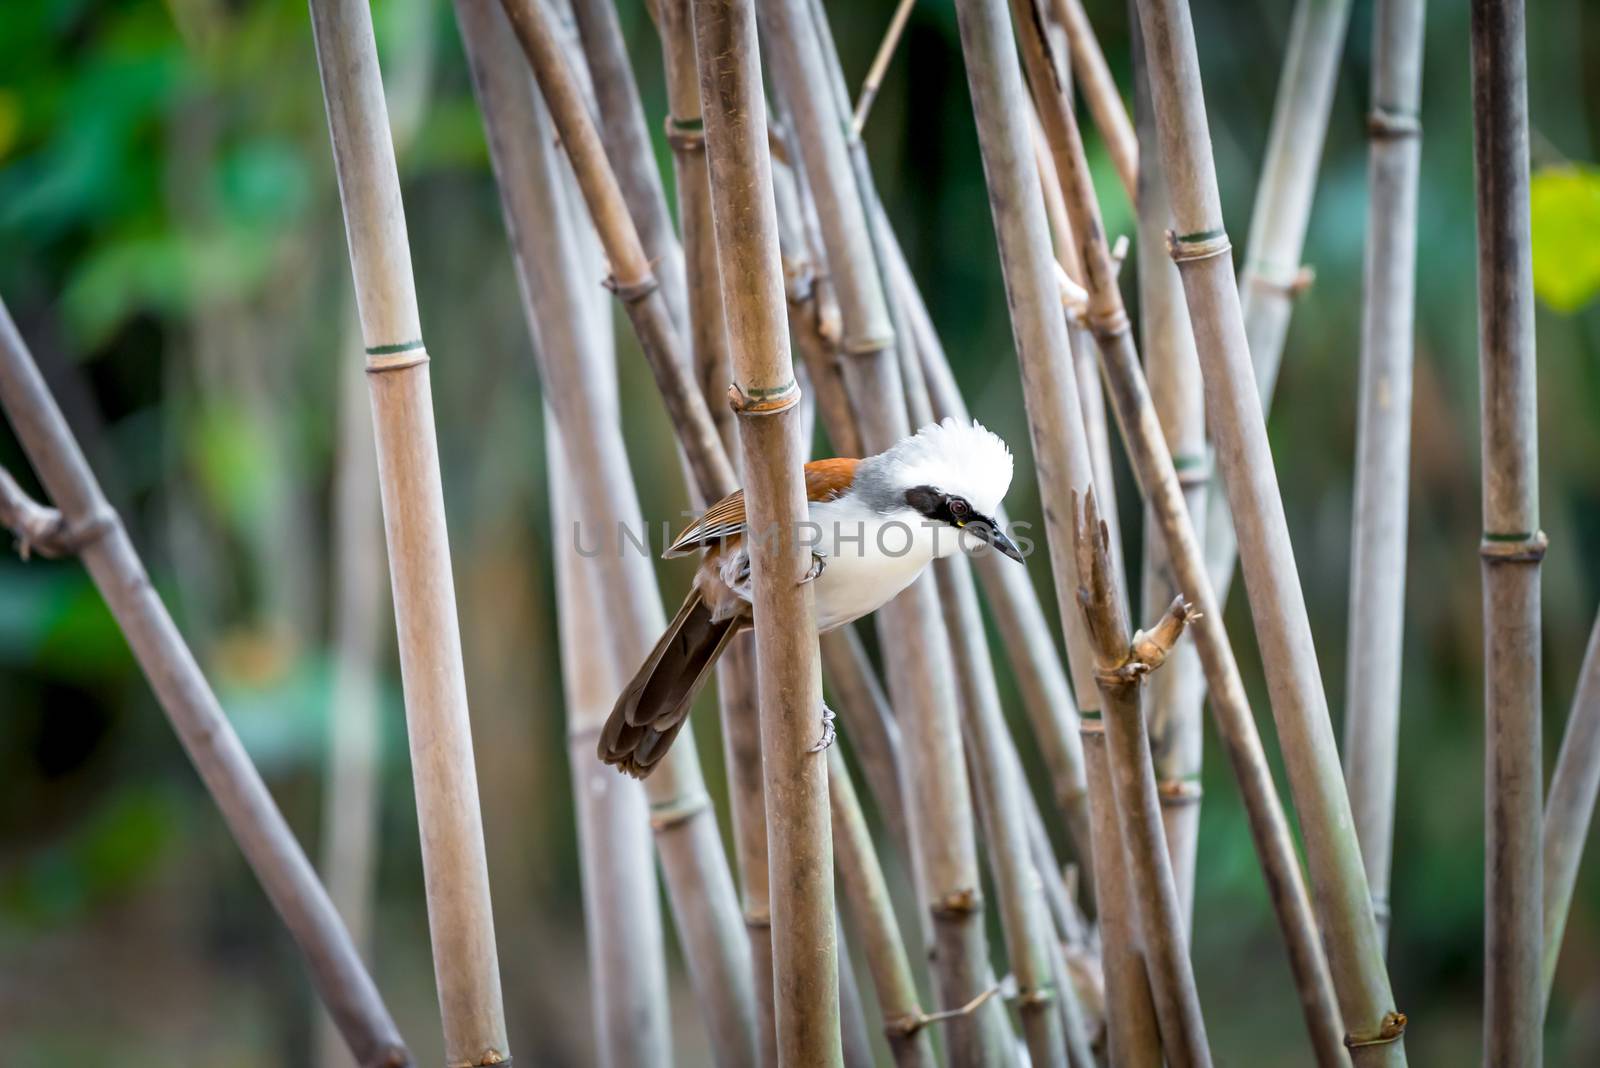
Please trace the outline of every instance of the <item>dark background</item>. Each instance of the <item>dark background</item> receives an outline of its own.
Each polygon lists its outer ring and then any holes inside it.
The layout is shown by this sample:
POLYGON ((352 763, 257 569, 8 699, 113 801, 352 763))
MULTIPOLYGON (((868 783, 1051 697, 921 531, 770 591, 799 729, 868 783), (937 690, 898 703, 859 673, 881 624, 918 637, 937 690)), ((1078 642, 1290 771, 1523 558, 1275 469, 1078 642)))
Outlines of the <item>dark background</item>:
MULTIPOLYGON (((339 372, 356 360, 350 281, 307 14, 303 2, 37 0, 0 7, 0 289, 163 593, 300 838, 316 857, 329 700, 331 483, 339 372)), ((208 802, 94 590, 76 563, 0 561, 0 1062, 273 1065, 309 1059, 313 1004, 291 947, 208 802)), ((513 1050, 531 1064, 588 1063, 591 1045, 577 867, 556 656, 541 404, 479 123, 450 6, 436 0, 382 0, 374 6, 391 95, 422 314, 427 329, 513 1050)), ((1390 960, 1414 1064, 1466 1064, 1479 1058, 1483 787, 1474 231, 1466 5, 1434 3, 1428 14, 1408 610, 1390 960)), ((1553 759, 1600 588, 1600 232, 1600 7, 1578 0, 1529 4, 1543 523, 1552 544, 1544 567, 1546 750, 1553 759)), ((1037 499, 984 187, 950 4, 919 4, 866 131, 875 173, 975 412, 1019 454, 1012 514, 1037 520, 1037 499)), ((1362 257, 1371 3, 1356 3, 1306 249, 1317 283, 1297 306, 1270 430, 1332 708, 1341 709, 1362 257)), ((1240 1065, 1305 1062, 1299 1016, 1234 789, 1213 745, 1207 752, 1194 960, 1219 1062, 1240 1065)), ((1195 19, 1229 230, 1242 247, 1289 21, 1289 3, 1196 1, 1195 19)), ((391 649, 386 655, 385 768, 375 972, 420 1063, 439 1063, 439 1048, 403 722, 391 649)), ((1549 1064, 1600 1060, 1600 875, 1590 863, 1579 885, 1548 1025, 1549 1064)), ((618 329, 626 428, 647 517, 676 517, 685 500, 664 420, 627 328, 618 329)), ((669 178, 658 43, 640 2, 620 0, 660 161, 669 178)), ((830 3, 848 79, 858 85, 893 4, 830 3)), ((1118 3, 1090 2, 1090 13, 1125 94, 1130 93, 1127 12, 1118 3)), ((1247 613, 1236 595, 1228 621, 1275 754, 1247 613)), ((699 1063, 705 1040, 674 956, 680 1062, 699 1063)), ((1091 145, 1110 232, 1130 232, 1132 219, 1098 142, 1091 145)), ((708 776, 726 817, 715 716, 697 717, 708 776)), ((0 429, 0 462, 32 484, 13 439, 0 429)), ((690 569, 663 564, 664 597, 681 594, 690 569)), ((1030 566, 1053 614, 1043 556, 1030 566)))

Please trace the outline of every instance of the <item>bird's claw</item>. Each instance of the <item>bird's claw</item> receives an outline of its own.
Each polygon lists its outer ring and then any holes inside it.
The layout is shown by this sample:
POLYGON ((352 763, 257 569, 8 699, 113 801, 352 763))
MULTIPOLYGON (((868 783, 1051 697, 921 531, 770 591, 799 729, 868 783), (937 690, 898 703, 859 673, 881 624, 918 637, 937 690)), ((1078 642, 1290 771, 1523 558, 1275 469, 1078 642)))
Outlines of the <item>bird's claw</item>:
POLYGON ((812 561, 807 570, 802 577, 799 584, 804 585, 813 581, 822 575, 826 565, 824 557, 814 551, 811 555, 812 561))
POLYGON ((834 724, 836 715, 829 707, 823 704, 822 735, 819 741, 807 751, 815 754, 826 750, 834 743, 836 736, 836 730, 834 724))

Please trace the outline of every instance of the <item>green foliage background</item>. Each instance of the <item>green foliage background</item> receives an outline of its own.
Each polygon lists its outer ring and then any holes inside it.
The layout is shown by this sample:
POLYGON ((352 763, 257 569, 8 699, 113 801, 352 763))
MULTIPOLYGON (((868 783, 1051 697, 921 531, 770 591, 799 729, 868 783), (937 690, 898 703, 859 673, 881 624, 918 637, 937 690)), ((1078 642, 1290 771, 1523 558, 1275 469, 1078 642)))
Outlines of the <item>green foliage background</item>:
MULTIPOLYGON (((348 269, 305 4, 286 0, 34 0, 0 6, 0 289, 248 746, 313 857, 328 720, 331 478, 339 375, 356 360, 348 269)), ((79 567, 0 558, 0 1062, 301 1064, 309 1057, 312 1007, 301 970, 79 567)), ((533 1064, 587 1064, 591 1056, 578 881, 553 628, 541 407, 485 151, 451 11, 439 0, 380 0, 376 7, 428 336, 514 1050, 533 1064)), ((1428 14, 1411 548, 1391 961, 1414 1064, 1462 1064, 1478 1059, 1483 846, 1474 233, 1465 5, 1435 3, 1428 14)), ((1578 0, 1529 4, 1543 522, 1552 542, 1545 572, 1546 747, 1552 759, 1600 588, 1600 174, 1600 7, 1578 0)), ((976 412, 1019 451, 1013 512, 1036 520, 1038 505, 972 121, 948 0, 919 4, 866 132, 875 171, 976 412)), ((1318 280, 1297 309, 1270 429, 1333 708, 1341 708, 1365 181, 1363 130, 1372 9, 1356 4, 1306 252, 1318 280)), ((1234 791, 1213 745, 1207 756, 1194 959, 1220 1062, 1238 1065, 1303 1063, 1295 1002, 1234 791)), ((1195 14, 1228 224, 1242 247, 1290 14, 1288 2, 1197 0, 1195 14)), ((438 1043, 401 708, 390 663, 376 972, 421 1063, 438 1062, 438 1043)), ((1591 862, 1580 885, 1549 1023, 1549 1064, 1600 1063, 1600 878, 1591 862)), ((660 409, 625 326, 618 331, 627 433, 647 516, 674 518, 685 501, 660 409)), ((849 78, 859 81, 893 4, 829 3, 849 78)), ((659 50, 639 0, 619 0, 653 131, 664 113, 659 50)), ((1087 5, 1125 92, 1129 88, 1127 12, 1116 2, 1087 5)), ((1273 749, 1247 614, 1236 596, 1228 618, 1273 749)), ((1097 143, 1092 147, 1112 233, 1130 229, 1130 214, 1097 143)), ((704 1041, 679 972, 680 1063, 700 1063, 704 1041)), ((713 716, 696 723, 719 802, 723 785, 713 716)), ((14 440, 0 430, 0 463, 28 479, 14 440)), ((662 567, 665 596, 682 593, 687 569, 662 567)), ((1125 527, 1138 530, 1124 468, 1125 527)))

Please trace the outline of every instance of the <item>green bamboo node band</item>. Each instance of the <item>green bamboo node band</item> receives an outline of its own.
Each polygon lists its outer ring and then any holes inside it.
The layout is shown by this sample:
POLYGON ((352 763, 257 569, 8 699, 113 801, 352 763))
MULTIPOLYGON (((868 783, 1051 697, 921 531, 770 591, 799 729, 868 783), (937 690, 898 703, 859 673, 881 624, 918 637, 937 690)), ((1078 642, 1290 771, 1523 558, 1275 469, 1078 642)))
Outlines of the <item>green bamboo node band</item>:
POLYGON ((771 415, 785 411, 797 404, 801 396, 800 386, 791 378, 785 383, 776 387, 745 389, 736 382, 730 385, 728 393, 730 406, 735 413, 742 416, 771 415))
POLYGON ((1219 228, 1182 235, 1177 235, 1169 230, 1167 234, 1168 251, 1174 262, 1180 264, 1209 259, 1226 254, 1232 250, 1225 229, 1219 228))
POLYGON ((423 342, 420 338, 411 341, 367 347, 365 351, 367 357, 365 370, 369 375, 406 369, 426 363, 430 360, 423 342))
POLYGON ((1290 265, 1252 258, 1247 261, 1241 274, 1250 284, 1278 291, 1291 298, 1298 296, 1311 286, 1315 279, 1315 270, 1307 265, 1290 265))
POLYGON ((385 356, 420 350, 425 347, 422 338, 398 343, 373 346, 365 348, 365 354, 371 356, 385 356))
POLYGON ((1102 711, 1098 708, 1094 709, 1079 709, 1078 714, 1081 721, 1088 722, 1099 723, 1102 719, 1102 711))
POLYGON ((1542 531, 1536 530, 1531 532, 1483 532, 1479 548, 1480 557, 1489 562, 1517 562, 1528 563, 1542 560, 1548 546, 1548 539, 1542 531))
POLYGON ((668 114, 664 124, 666 138, 669 144, 675 151, 688 152, 703 150, 705 141, 704 124, 702 118, 680 119, 668 114))

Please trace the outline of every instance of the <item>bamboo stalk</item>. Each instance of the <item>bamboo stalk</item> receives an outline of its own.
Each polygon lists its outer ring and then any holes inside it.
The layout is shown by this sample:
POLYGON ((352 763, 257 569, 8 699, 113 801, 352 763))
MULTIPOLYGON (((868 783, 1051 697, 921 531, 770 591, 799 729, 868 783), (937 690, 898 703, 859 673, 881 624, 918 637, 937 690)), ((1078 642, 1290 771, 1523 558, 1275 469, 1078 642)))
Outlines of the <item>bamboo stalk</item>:
POLYGON ((613 0, 571 0, 571 7, 594 92, 599 135, 647 257, 654 268, 674 322, 680 333, 688 329, 684 248, 679 243, 673 228, 631 64, 613 0))
MULTIPOLYGON (((582 276, 555 263, 547 250, 551 234, 561 234, 570 223, 566 202, 556 195, 562 168, 547 120, 540 111, 502 13, 488 0, 457 0, 457 14, 472 71, 522 291, 525 318, 541 343, 535 346, 545 393, 565 436, 585 443, 567 456, 580 497, 594 513, 580 522, 599 532, 645 529, 613 398, 604 387, 611 373, 607 354, 582 357, 582 324, 572 313, 583 302, 582 276)), ((751 962, 740 920, 738 900, 702 776, 693 736, 682 734, 645 785, 657 849, 692 988, 709 1033, 713 1055, 723 1068, 743 1068, 756 1058, 751 962)), ((640 663, 665 625, 652 563, 644 556, 603 540, 596 560, 611 611, 618 664, 640 663)))
MULTIPOLYGON (((1145 958, 1129 893, 1123 837, 1115 803, 1092 806, 1093 858, 1100 895, 1101 956, 1106 995, 1107 1061, 1118 1068, 1159 1068, 1163 1064, 1161 1041, 1145 958)), ((1081 730, 1086 769, 1090 787, 1096 797, 1111 800, 1113 793, 1102 718, 1085 718, 1081 730)))
POLYGON ((1345 773, 1381 939, 1387 937, 1402 655, 1411 411, 1417 204, 1421 151, 1419 122, 1424 12, 1423 0, 1380 0, 1375 12, 1369 134, 1369 195, 1355 493, 1346 678, 1345 773))
POLYGON ((1169 177, 1175 227, 1169 245, 1180 270, 1203 372, 1209 425, 1215 437, 1238 535, 1247 588, 1282 749, 1305 844, 1310 884, 1353 1058, 1358 1065, 1404 1063, 1404 1016, 1395 1010, 1334 740, 1257 392, 1253 385, 1238 293, 1230 267, 1190 16, 1184 0, 1140 0, 1139 7, 1164 170, 1169 177))
POLYGON ((623 304, 652 371, 702 500, 715 501, 737 488, 735 477, 702 396, 691 380, 687 355, 616 177, 544 0, 502 0, 503 6, 532 69, 601 240, 613 273, 607 283, 623 304))
MULTIPOLYGON (((1352 0, 1297 0, 1293 17, 1247 239, 1245 261, 1238 280, 1246 337, 1262 409, 1270 410, 1294 301, 1311 283, 1312 272, 1300 264, 1352 0)), ((1230 517, 1228 501, 1220 486, 1213 484, 1206 512, 1208 524, 1206 544, 1214 585, 1225 604, 1230 587, 1238 548, 1230 517)))
MULTIPOLYGON (((1080 0, 1052 0, 1053 17, 1065 30, 1071 54, 1071 69, 1129 200, 1137 205, 1139 196, 1139 170, 1142 152, 1126 107, 1080 0)), ((1038 17, 1045 17, 1041 9, 1038 17)))
MULTIPOLYGON (((383 774, 380 684, 380 636, 385 607, 381 509, 365 376, 352 360, 338 371, 338 448, 335 462, 332 542, 334 679, 328 707, 331 721, 322 816, 321 868, 329 895, 360 953, 369 954, 376 883, 380 785, 383 774)), ((348 1064, 343 1038, 324 1013, 317 1020, 317 1063, 328 1066, 348 1064)))
MULTIPOLYGON (((668 84, 668 140, 672 147, 684 241, 692 267, 687 303, 692 371, 727 454, 735 455, 738 436, 732 409, 725 402, 731 371, 713 224, 692 20, 687 0, 668 0, 655 5, 668 84)), ((777 1064, 765 793, 761 772, 761 740, 753 638, 748 634, 736 636, 717 664, 718 698, 744 921, 750 945, 759 1064, 777 1064)))
POLYGON ((872 839, 842 756, 837 745, 828 751, 829 788, 836 867, 843 906, 865 958, 884 1021, 884 1029, 895 1064, 901 1068, 932 1068, 934 1061, 932 1042, 919 1004, 915 980, 899 930, 888 888, 873 848, 872 839))
MULTIPOLYGON (((932 917, 934 969, 939 1001, 947 1011, 973 1004, 989 987, 990 969, 983 926, 974 829, 947 636, 940 618, 932 576, 924 575, 876 614, 886 650, 890 692, 905 742, 907 798, 922 901, 932 917)), ((787 109, 793 141, 811 195, 842 322, 843 370, 864 450, 880 452, 909 434, 889 307, 878 268, 864 197, 844 139, 844 110, 838 106, 820 37, 821 30, 805 0, 763 0, 762 9, 774 84, 787 109)), ((947 1031, 951 1060, 964 1064, 999 1064, 1009 1055, 1000 1045, 1001 1007, 991 1001, 950 1019, 947 1031)))
POLYGON ((1481 544, 1485 655, 1486 863, 1484 1036, 1486 1064, 1540 1065, 1543 1006, 1540 959, 1543 942, 1541 843, 1541 562, 1547 542, 1539 527, 1537 451, 1537 393, 1529 202, 1529 161, 1524 8, 1520 0, 1474 0, 1470 8, 1478 242, 1478 289, 1483 501, 1481 544))
POLYGON ((411 1062, 398 1031, 341 920, 150 581, 121 520, 112 509, 5 306, 0 301, 0 405, 58 512, 29 501, 6 472, 0 468, 0 521, 17 533, 25 557, 31 544, 44 553, 74 551, 82 560, 242 853, 302 953, 316 990, 362 1068, 398 1068, 411 1062))
POLYGON ((838 955, 841 962, 840 975, 840 1014, 843 1057, 846 1068, 873 1068, 874 1060, 871 1037, 868 1031, 865 1008, 853 966, 849 963, 851 955, 846 940, 842 917, 836 916, 838 955))
POLYGON ((314 0, 311 11, 367 356, 382 496, 421 839, 434 963, 449 1065, 493 1064, 509 1058, 450 559, 427 363, 418 316, 398 180, 368 6, 356 0, 314 0))
POLYGON ((1081 585, 1078 598, 1095 646, 1098 685, 1101 691, 1109 771, 1127 865, 1129 895, 1133 902, 1163 1046, 1168 1063, 1174 1066, 1205 1066, 1211 1063, 1203 1019, 1188 957, 1181 910, 1166 853, 1159 806, 1142 705, 1144 676, 1160 666, 1190 620, 1194 608, 1179 598, 1151 631, 1140 631, 1130 639, 1124 597, 1115 588, 1120 579, 1110 565, 1108 528, 1101 522, 1092 490, 1084 501, 1081 520, 1077 498, 1072 499, 1081 585))
POLYGON ((857 632, 849 625, 821 635, 819 641, 827 686, 834 692, 834 706, 842 717, 851 745, 877 808, 894 841, 908 861, 914 854, 904 803, 906 788, 902 781, 905 770, 901 732, 857 632))
MULTIPOLYGON (((1166 253, 1165 232, 1170 220, 1170 204, 1158 146, 1137 12, 1133 12, 1135 116, 1141 163, 1138 197, 1138 292, 1146 374, 1151 401, 1177 475, 1192 530, 1203 533, 1210 465, 1207 453, 1201 373, 1178 272, 1166 253)), ((1164 669, 1150 680, 1147 698, 1154 757, 1169 851, 1186 921, 1192 923, 1202 792, 1203 710, 1206 688, 1198 641, 1180 645, 1164 669)), ((1146 505, 1142 602, 1144 616, 1151 616, 1180 592, 1155 507, 1146 505)))
POLYGON ((805 454, 794 407, 799 397, 791 360, 752 0, 693 0, 691 6, 700 74, 715 235, 734 384, 730 392, 740 421, 750 530, 763 533, 751 542, 762 751, 771 870, 777 1044, 780 1065, 842 1064, 826 764, 816 745, 823 706, 812 587, 803 578, 812 561, 796 535, 808 512, 801 470, 805 454))
MULTIPOLYGON (((1036 592, 1025 570, 1000 566, 1007 562, 991 555, 976 560, 975 568, 992 611, 1041 754, 1050 774, 1056 801, 1080 859, 1086 864, 1090 854, 1089 811, 1076 705, 1036 592)), ((890 241, 888 259, 897 297, 906 308, 936 416, 966 420, 970 417, 926 307, 897 242, 890 241)), ((1003 528, 1011 525, 1003 510, 994 517, 1003 528)))
MULTIPOLYGON (((578 554, 576 541, 563 537, 556 542, 556 568, 562 674, 566 697, 568 753, 577 821, 598 1064, 618 1067, 668 1065, 672 1057, 662 930, 654 868, 650 859, 649 809, 642 783, 616 774, 595 759, 595 745, 625 671, 615 654, 593 561, 578 554)), ((545 424, 553 527, 558 531, 573 531, 576 515, 569 449, 554 418, 545 424)), ((540 344, 556 341, 547 330, 540 344)))
POLYGON ((1028 0, 1017 0, 1023 57, 1028 66, 1047 140, 1051 146, 1089 292, 1087 320, 1096 337, 1130 455, 1164 543, 1177 589, 1199 609, 1195 641, 1212 688, 1217 724, 1240 783, 1257 849, 1284 935, 1316 1056, 1325 1064, 1345 1063, 1335 996, 1284 813, 1275 790, 1217 603, 1209 584, 1179 478, 1138 363, 1128 319, 1116 281, 1116 265, 1106 242, 1087 159, 1075 117, 1052 73, 1048 38, 1037 29, 1043 24, 1028 14, 1028 0))
POLYGON ((1543 996, 1546 1012, 1583 849, 1600 789, 1600 762, 1594 755, 1600 752, 1600 615, 1598 615, 1587 646, 1546 805, 1543 830, 1543 900, 1544 934, 1542 961, 1543 996))

